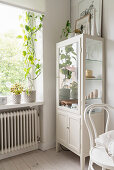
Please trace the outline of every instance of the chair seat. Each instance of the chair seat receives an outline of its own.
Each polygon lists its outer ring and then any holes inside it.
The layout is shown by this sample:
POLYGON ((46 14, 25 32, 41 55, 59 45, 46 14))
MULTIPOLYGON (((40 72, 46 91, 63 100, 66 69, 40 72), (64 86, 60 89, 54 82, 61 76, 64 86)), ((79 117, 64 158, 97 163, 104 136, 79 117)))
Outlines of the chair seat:
POLYGON ((102 167, 108 169, 114 170, 114 164, 113 160, 107 153, 104 147, 95 147, 93 148, 92 148, 90 152, 90 156, 92 161, 93 162, 102 167))

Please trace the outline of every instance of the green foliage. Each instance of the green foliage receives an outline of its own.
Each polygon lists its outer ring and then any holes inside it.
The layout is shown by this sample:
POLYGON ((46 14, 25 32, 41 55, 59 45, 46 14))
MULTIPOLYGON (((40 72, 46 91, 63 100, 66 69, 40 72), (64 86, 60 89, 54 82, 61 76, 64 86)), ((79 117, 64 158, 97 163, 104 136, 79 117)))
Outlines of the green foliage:
MULTIPOLYGON (((41 73, 41 67, 40 60, 36 58, 35 44, 38 40, 37 39, 37 32, 41 30, 43 25, 42 24, 42 20, 43 22, 44 15, 39 16, 33 12, 26 12, 25 22, 25 26, 21 26, 22 28, 23 33, 23 37, 24 43, 23 42, 24 47, 23 54, 25 61, 25 63, 26 67, 24 68, 25 74, 25 78, 31 83, 30 88, 33 88, 33 82, 41 73)), ((19 17, 20 20, 23 18, 19 17)), ((20 25, 22 25, 21 23, 20 25)))
POLYGON ((27 84, 27 80, 26 82, 25 77, 24 71, 23 69, 25 64, 23 58, 22 54, 23 48, 22 43, 23 45, 23 42, 21 38, 17 39, 17 36, 14 30, 11 33, 11 31, 6 34, 0 34, 0 94, 3 95, 8 95, 6 94, 10 93, 10 88, 12 84, 19 83, 24 84, 26 86, 27 84))
POLYGON ((17 83, 13 85, 12 86, 10 90, 10 91, 16 95, 18 95, 22 93, 23 91, 23 86, 21 84, 17 83))
POLYGON ((63 37, 68 38, 68 35, 71 31, 71 24, 69 20, 67 20, 65 28, 63 29, 62 30, 61 39, 63 37))
POLYGON ((16 37, 21 39, 22 37, 23 36, 19 35, 16 37))
POLYGON ((72 60, 70 59, 74 58, 76 61, 76 58, 72 55, 76 55, 76 53, 75 53, 73 48, 72 45, 69 45, 65 47, 65 51, 64 54, 62 50, 62 52, 60 52, 59 56, 60 54, 60 61, 61 61, 59 65, 59 69, 61 70, 61 73, 65 75, 65 79, 63 80, 67 79, 70 79, 72 75, 72 72, 68 70, 68 68, 67 67, 71 65, 72 65, 72 60))

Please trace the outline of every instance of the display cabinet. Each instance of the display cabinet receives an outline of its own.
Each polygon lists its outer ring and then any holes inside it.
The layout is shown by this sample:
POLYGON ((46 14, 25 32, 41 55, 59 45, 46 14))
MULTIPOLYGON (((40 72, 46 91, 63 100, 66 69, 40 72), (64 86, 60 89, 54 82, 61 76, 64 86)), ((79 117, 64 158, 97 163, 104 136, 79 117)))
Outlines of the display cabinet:
MULTIPOLYGON (((81 164, 81 170, 84 170, 84 163, 85 157, 89 156, 89 139, 86 127, 84 121, 84 111, 86 106, 93 103, 103 103, 104 101, 104 46, 104 42, 103 38, 86 35, 82 34, 58 43, 57 42, 56 49, 57 56, 56 75, 56 84, 57 82, 56 89, 56 150, 59 151, 60 149, 60 145, 64 146, 76 154, 80 156, 81 164)), ((99 134, 104 131, 104 114, 102 110, 94 110, 93 114, 95 121, 99 134)))

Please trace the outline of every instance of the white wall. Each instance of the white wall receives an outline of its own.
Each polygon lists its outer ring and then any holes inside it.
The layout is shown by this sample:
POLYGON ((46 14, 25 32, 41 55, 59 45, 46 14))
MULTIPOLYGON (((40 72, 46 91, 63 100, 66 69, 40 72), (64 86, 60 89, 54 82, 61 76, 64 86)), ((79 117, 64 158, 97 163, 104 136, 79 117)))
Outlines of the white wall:
MULTIPOLYGON (((102 22, 103 22, 102 28, 103 36, 105 39, 105 47, 106 69, 106 103, 110 104, 110 105, 114 106, 114 0, 103 0, 103 18, 102 22)), ((74 21, 77 17, 77 0, 71 0, 71 7, 72 7, 71 11, 72 17, 71 15, 72 21, 72 25, 74 28, 74 21)), ((110 114, 111 118, 110 127, 112 129, 114 129, 114 112, 110 114)))
POLYGON ((56 114, 56 42, 59 42, 60 40, 61 31, 64 26, 66 22, 69 18, 70 14, 70 1, 68 0, 46 0, 46 15, 44 19, 44 35, 43 33, 44 39, 44 65, 44 102, 42 122, 43 127, 42 128, 43 131, 42 132, 43 142, 42 149, 47 149, 51 148, 55 146, 55 128, 56 120, 55 122, 56 114))
MULTIPOLYGON (((103 37, 105 38, 105 46, 106 62, 106 102, 109 104, 114 106, 114 0, 103 0, 103 25, 102 29, 103 33, 103 37)), ((114 129, 114 112, 112 112, 110 116, 111 116, 111 129, 114 129)))
POLYGON ((78 0, 71 0, 71 22, 72 32, 75 28, 75 22, 78 18, 78 4, 77 6, 78 0))
POLYGON ((69 17, 70 17, 70 0, 41 0, 12 0, 2 0, 1 2, 12 4, 12 5, 30 9, 37 11, 46 11, 45 14, 44 22, 43 35, 43 51, 44 75, 44 101, 43 112, 41 115, 41 138, 42 142, 40 147, 44 150, 51 148, 55 146, 55 130, 56 120, 55 122, 56 114, 56 42, 59 42, 60 40, 61 31, 69 17), (41 2, 45 2, 45 5, 43 6, 39 4, 41 2))

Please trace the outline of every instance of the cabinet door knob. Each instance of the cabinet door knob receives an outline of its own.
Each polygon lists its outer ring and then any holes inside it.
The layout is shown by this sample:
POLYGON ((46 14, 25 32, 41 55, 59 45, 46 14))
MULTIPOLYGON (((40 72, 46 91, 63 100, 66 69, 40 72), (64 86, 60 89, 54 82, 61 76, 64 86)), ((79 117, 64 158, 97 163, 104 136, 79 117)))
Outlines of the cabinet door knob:
POLYGON ((69 127, 66 128, 69 129, 69 127))

